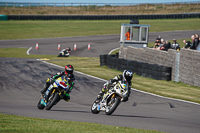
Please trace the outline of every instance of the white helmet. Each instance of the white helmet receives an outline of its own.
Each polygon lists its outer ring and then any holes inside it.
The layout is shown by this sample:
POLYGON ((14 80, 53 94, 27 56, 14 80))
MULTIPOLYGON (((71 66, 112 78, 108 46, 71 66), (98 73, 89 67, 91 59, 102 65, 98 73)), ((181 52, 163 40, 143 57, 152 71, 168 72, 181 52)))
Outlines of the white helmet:
POLYGON ((124 70, 123 75, 123 76, 126 80, 127 81, 131 81, 132 77, 133 77, 133 73, 129 70, 124 70))

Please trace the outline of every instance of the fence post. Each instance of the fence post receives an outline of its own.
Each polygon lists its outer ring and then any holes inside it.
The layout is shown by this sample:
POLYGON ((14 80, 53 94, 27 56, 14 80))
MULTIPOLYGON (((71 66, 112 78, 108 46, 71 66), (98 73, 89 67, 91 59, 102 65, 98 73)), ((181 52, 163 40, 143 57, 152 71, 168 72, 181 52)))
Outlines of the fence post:
POLYGON ((15 2, 13 5, 13 8, 15 8, 15 2))
POLYGON ((175 67, 175 82, 179 82, 179 72, 180 58, 180 53, 178 51, 176 54, 175 67))
POLYGON ((38 10, 39 8, 39 2, 38 4, 38 10))
POLYGON ((47 2, 46 4, 46 10, 47 8, 47 2))
POLYGON ((6 5, 5 9, 7 9, 7 3, 6 1, 6 5))
POLYGON ((29 5, 29 9, 30 11, 31 4, 30 2, 29 5))

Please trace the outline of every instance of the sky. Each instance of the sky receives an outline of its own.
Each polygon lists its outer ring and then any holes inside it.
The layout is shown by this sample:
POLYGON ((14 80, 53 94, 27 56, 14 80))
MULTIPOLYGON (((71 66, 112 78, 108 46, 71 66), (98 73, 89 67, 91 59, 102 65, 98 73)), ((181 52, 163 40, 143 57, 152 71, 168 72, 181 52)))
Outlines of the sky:
POLYGON ((109 3, 131 3, 129 4, 134 3, 168 3, 181 2, 200 1, 198 0, 161 0, 163 1, 155 0, 1 0, 0 2, 15 2, 30 3, 28 2, 35 3, 106 3, 104 4, 109 3))

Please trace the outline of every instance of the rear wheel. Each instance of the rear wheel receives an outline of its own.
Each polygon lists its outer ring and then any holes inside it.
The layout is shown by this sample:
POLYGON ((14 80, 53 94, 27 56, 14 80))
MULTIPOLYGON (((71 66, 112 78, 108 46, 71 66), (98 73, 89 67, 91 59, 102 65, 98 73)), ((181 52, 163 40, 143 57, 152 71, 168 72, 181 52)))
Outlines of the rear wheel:
POLYGON ((107 106, 106 109, 106 115, 110 115, 115 111, 118 106, 120 102, 120 98, 117 96, 114 97, 109 101, 107 106))
POLYGON ((60 97, 59 96, 58 92, 54 93, 52 93, 49 98, 46 106, 46 110, 50 110, 59 100, 60 97))

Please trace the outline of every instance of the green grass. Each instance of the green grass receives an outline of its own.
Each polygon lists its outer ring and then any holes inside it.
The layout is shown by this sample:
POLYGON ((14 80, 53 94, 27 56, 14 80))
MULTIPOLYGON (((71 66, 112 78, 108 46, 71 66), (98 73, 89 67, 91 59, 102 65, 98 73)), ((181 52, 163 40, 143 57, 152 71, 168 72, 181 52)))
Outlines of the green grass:
MULTIPOLYGON (((111 34, 120 34, 120 27, 122 23, 128 23, 131 21, 129 20, 91 20, 93 21, 85 20, 70 20, 66 21, 62 20, 58 21, 59 20, 54 20, 52 21, 0 21, 0 30, 1 28, 0 36, 0 40, 7 39, 13 39, 46 38, 59 37, 80 36, 98 35, 111 34)), ((150 30, 150 32, 171 31, 178 30, 198 30, 200 29, 199 22, 200 24, 200 19, 166 19, 162 20, 140 20, 140 24, 146 24, 151 25, 150 30)))
POLYGON ((100 133, 104 132, 111 133, 125 133, 123 132, 130 133, 161 133, 161 132, 154 130, 149 130, 137 129, 125 127, 119 127, 106 125, 91 123, 81 122, 77 122, 62 120, 52 120, 48 119, 32 118, 19 116, 2 114, 0 112, 0 132, 3 133, 56 133, 63 133, 61 132, 68 133, 66 132, 73 133, 100 133))

